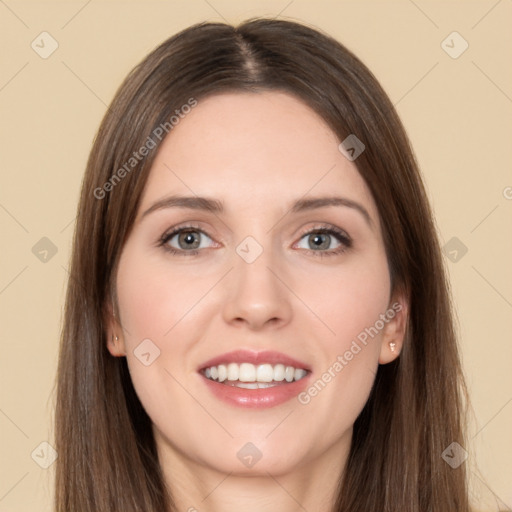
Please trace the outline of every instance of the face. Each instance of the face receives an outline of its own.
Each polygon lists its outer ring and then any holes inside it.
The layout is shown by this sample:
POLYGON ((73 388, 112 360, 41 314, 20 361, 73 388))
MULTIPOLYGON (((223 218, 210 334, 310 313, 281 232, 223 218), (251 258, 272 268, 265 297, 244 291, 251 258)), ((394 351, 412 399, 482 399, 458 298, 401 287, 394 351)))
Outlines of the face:
POLYGON ((378 212, 371 195, 355 165, 338 150, 339 140, 319 116, 301 101, 281 92, 219 94, 200 101, 163 142, 154 161, 132 231, 122 251, 116 279, 119 318, 111 327, 120 340, 108 343, 112 355, 126 357, 135 389, 152 422, 160 455, 171 465, 192 464, 227 472, 284 474, 295 468, 312 467, 331 456, 336 460, 349 449, 353 423, 367 401, 378 366, 397 357, 403 337, 405 306, 401 297, 391 296, 389 273, 378 212))

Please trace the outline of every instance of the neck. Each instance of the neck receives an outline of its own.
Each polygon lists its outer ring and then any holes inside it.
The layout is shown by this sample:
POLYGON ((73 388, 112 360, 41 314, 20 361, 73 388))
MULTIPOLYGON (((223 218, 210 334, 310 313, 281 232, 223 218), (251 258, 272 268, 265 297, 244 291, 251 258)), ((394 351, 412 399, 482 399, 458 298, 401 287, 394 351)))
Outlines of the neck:
POLYGON ((184 512, 238 512, 242 510, 258 510, 258 512, 295 512, 299 510, 310 511, 332 511, 337 496, 338 488, 350 447, 350 434, 347 439, 341 439, 339 444, 330 448, 315 459, 293 467, 288 472, 275 473, 269 468, 255 466, 250 474, 239 474, 235 470, 225 473, 207 465, 199 464, 174 450, 170 445, 157 443, 159 447, 159 457, 166 483, 171 492, 177 511, 184 512))

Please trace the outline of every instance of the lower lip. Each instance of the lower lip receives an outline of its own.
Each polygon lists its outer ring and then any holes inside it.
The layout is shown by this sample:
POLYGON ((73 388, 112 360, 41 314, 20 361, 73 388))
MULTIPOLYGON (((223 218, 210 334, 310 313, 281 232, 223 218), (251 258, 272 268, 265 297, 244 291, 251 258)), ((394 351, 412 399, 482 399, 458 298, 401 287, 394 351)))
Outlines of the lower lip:
POLYGON ((246 389, 220 383, 207 378, 201 375, 201 377, 212 393, 221 400, 227 403, 238 407, 259 409, 275 407, 290 400, 298 395, 305 388, 311 374, 309 374, 298 381, 294 381, 290 383, 276 385, 272 387, 259 389, 246 389))

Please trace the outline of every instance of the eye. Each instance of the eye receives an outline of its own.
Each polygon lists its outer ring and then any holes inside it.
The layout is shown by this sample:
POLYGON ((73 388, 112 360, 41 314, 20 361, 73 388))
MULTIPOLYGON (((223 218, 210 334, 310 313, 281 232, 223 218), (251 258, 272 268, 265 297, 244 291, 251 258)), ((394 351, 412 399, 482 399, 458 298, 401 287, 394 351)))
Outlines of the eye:
POLYGON ((183 253, 187 252, 192 254, 196 254, 198 250, 213 246, 214 244, 213 240, 200 229, 192 227, 181 227, 183 228, 178 228, 164 235, 159 244, 172 253, 183 253))
POLYGON ((338 254, 344 251, 352 245, 352 242, 349 236, 341 230, 323 227, 312 230, 302 236, 296 247, 300 249, 305 249, 314 252, 319 253, 319 255, 338 254))

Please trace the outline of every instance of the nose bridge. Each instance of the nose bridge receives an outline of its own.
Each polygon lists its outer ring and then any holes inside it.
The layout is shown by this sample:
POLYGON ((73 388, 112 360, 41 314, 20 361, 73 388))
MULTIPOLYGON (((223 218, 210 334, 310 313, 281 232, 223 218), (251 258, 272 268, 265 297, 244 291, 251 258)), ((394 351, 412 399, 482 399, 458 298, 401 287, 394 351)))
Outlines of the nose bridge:
POLYGON ((224 317, 227 322, 239 324, 243 323, 253 329, 258 329, 269 323, 283 325, 291 319, 291 306, 286 289, 274 273, 279 266, 279 254, 272 245, 270 236, 266 237, 262 244, 252 236, 248 236, 239 243, 235 251, 231 276, 231 284, 224 310, 224 317))

